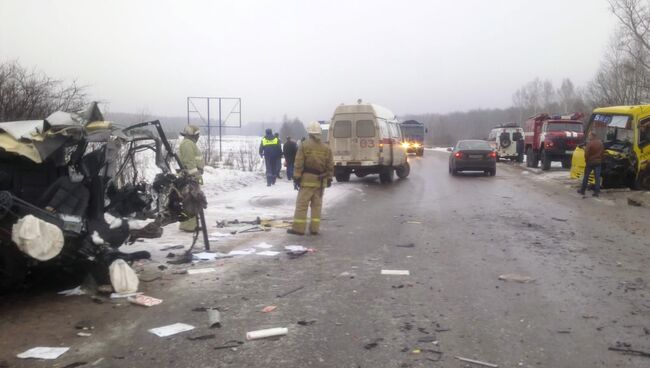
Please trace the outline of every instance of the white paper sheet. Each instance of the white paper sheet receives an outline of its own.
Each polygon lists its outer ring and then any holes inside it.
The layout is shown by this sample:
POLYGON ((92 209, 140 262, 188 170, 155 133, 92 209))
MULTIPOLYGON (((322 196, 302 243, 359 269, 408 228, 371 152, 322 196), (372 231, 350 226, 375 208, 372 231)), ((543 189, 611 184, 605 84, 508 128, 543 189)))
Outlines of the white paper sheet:
POLYGON ((269 249, 273 247, 274 246, 265 242, 263 242, 255 246, 256 248, 265 249, 269 249))
POLYGON ((301 245, 287 245, 289 246, 285 246, 284 249, 291 252, 300 252, 307 251, 308 249, 301 245))
POLYGON ((257 255, 268 256, 276 256, 280 254, 280 252, 276 251, 264 251, 256 253, 257 255))
POLYGON ((246 249, 238 250, 234 250, 228 253, 228 255, 234 256, 237 255, 250 255, 255 253, 256 251, 256 250, 252 248, 248 248, 246 249))
POLYGON ((391 275, 406 276, 410 275, 410 271, 408 270, 381 270, 381 275, 391 275))
POLYGON ((214 238, 225 237, 229 237, 233 235, 229 233, 214 232, 210 234, 210 237, 216 237, 214 238))
POLYGON ((164 337, 192 330, 195 328, 194 326, 182 323, 176 323, 174 324, 155 328, 148 330, 150 332, 160 337, 164 337))
POLYGON ((17 355, 18 358, 25 359, 29 358, 38 359, 56 359, 66 352, 71 348, 67 347, 35 347, 17 355))

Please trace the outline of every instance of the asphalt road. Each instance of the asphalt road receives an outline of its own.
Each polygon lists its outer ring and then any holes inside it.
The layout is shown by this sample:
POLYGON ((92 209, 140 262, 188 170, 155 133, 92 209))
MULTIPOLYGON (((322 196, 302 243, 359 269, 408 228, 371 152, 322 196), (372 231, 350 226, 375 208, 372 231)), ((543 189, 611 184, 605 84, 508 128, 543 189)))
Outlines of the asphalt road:
POLYGON ((317 250, 298 259, 257 257, 219 263, 218 273, 191 276, 166 274, 163 279, 144 284, 145 291, 166 301, 149 309, 111 303, 95 304, 88 298, 56 298, 46 292, 6 297, 0 304, 0 360, 12 367, 62 367, 78 361, 97 367, 471 367, 456 359, 455 355, 507 367, 650 367, 650 359, 607 350, 618 342, 630 344, 633 349, 650 351, 650 235, 647 210, 613 205, 605 194, 601 200, 580 198, 572 188, 526 177, 519 168, 499 164, 496 178, 470 174, 452 178, 447 172, 447 154, 428 151, 422 159, 413 157, 410 178, 381 186, 375 178, 353 179, 349 184, 359 193, 325 213, 321 237, 287 236, 278 231, 259 238, 278 244, 301 244, 317 250), (55 362, 16 360, 15 354, 37 345, 74 347, 55 362), (288 327, 289 334, 280 338, 246 342, 235 349, 214 349, 230 340, 243 340, 246 331, 272 327, 288 327), (166 338, 155 337, 147 329, 182 321, 198 327, 193 331, 166 338), (223 328, 209 330, 205 313, 191 310, 203 306, 216 306, 222 309, 223 328), (74 325, 81 320, 90 320, 95 328, 91 337, 77 337, 74 325), (500 275, 516 273, 534 279, 528 283, 498 280, 500 275), (409 270, 410 276, 381 276, 381 269, 409 270), (214 334, 214 338, 191 341, 186 337, 214 334), (262 313, 260 309, 270 305, 278 306, 274 312, 262 313), (299 288, 303 288, 279 299, 276 295, 299 288))

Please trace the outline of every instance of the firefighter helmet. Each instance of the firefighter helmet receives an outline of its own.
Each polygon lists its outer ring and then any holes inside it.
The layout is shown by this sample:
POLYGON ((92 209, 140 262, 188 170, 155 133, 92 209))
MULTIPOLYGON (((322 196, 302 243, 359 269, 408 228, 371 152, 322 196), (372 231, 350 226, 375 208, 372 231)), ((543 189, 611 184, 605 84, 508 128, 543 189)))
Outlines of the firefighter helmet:
POLYGON ((307 133, 309 134, 318 135, 322 134, 322 130, 320 124, 316 121, 312 121, 314 122, 309 123, 307 127, 307 133))
POLYGON ((184 129, 181 135, 186 136, 198 136, 200 133, 200 128, 194 125, 187 125, 184 129))

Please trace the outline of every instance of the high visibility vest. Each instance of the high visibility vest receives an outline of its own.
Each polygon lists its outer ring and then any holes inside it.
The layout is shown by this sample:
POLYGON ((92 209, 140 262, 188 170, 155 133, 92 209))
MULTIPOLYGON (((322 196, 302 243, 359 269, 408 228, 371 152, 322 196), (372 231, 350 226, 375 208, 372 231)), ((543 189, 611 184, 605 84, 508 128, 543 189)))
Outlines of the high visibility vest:
POLYGON ((262 145, 265 146, 274 145, 279 144, 279 142, 278 138, 274 138, 270 140, 265 137, 262 140, 262 145))

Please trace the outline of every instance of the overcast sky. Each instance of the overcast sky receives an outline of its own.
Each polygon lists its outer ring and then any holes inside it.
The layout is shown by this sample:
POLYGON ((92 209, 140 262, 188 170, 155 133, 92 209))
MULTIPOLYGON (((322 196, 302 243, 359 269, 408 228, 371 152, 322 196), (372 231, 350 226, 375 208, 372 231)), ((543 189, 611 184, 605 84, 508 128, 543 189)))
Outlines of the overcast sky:
POLYGON ((60 1, 0 0, 0 61, 17 59, 24 65, 37 68, 54 77, 74 79, 88 86, 93 98, 109 102, 109 110, 116 112, 138 112, 145 110, 152 114, 186 116, 186 96, 235 96, 243 98, 243 121, 280 120, 283 114, 300 117, 303 121, 328 119, 337 105, 343 102, 354 103, 358 98, 388 107, 398 115, 510 106, 513 91, 534 77, 551 78, 557 85, 563 77, 569 77, 578 85, 586 83, 595 73, 615 25, 605 0, 507 0, 339 1, 335 0, 183 1, 96 1, 92 0, 60 1))

